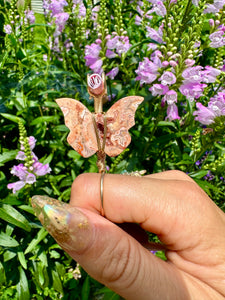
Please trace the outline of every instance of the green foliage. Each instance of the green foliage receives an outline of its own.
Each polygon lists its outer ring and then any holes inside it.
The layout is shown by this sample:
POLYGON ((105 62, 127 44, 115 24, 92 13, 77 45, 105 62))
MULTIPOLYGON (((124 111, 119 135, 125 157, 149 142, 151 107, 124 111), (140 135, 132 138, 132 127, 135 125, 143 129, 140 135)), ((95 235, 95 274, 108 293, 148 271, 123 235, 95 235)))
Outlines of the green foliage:
MULTIPOLYGON (((225 212, 224 195, 225 146, 224 131, 224 117, 219 117, 205 130, 194 119, 193 112, 195 108, 194 103, 188 102, 180 93, 178 109, 182 119, 174 121, 165 120, 166 108, 161 103, 161 97, 150 94, 149 85, 141 85, 135 80, 138 64, 146 57, 150 57, 153 51, 148 45, 155 44, 168 61, 172 61, 172 55, 178 53, 181 58, 174 71, 178 79, 173 88, 178 90, 181 81, 186 59, 192 59, 196 54, 196 61, 203 66, 209 65, 220 68, 224 58, 224 48, 210 48, 208 36, 216 29, 208 25, 208 15, 203 14, 205 0, 199 0, 199 8, 192 5, 191 1, 179 0, 171 5, 169 0, 164 2, 167 12, 164 18, 164 27, 163 38, 167 43, 160 44, 146 35, 146 24, 157 30, 163 17, 154 13, 151 20, 145 15, 152 7, 148 0, 143 1, 144 16, 139 27, 135 23, 135 17, 140 16, 136 9, 137 1, 99 1, 101 5, 99 12, 94 18, 92 0, 83 1, 86 9, 86 17, 79 18, 79 8, 72 10, 73 2, 69 1, 65 9, 69 14, 68 23, 59 38, 54 34, 56 26, 50 15, 35 14, 36 20, 34 24, 24 19, 25 14, 29 1, 24 1, 23 5, 17 7, 17 0, 7 1, 0 0, 0 145, 0 275, 0 299, 5 300, 48 299, 79 300, 91 299, 116 300, 120 297, 94 280, 81 269, 81 278, 75 278, 76 263, 61 249, 42 227, 34 215, 29 203, 30 198, 36 194, 41 195, 45 194, 63 201, 69 201, 72 182, 82 172, 97 172, 96 156, 85 159, 69 146, 66 139, 69 131, 65 125, 61 111, 54 100, 63 97, 77 98, 93 112, 93 102, 89 98, 86 86, 86 78, 90 70, 85 63, 85 46, 95 42, 97 38, 103 39, 102 49, 99 55, 103 62, 103 68, 106 73, 116 66, 120 69, 115 80, 107 78, 108 92, 112 100, 105 103, 105 112, 116 100, 129 95, 141 95, 146 99, 137 111, 135 118, 136 124, 130 131, 132 142, 124 152, 116 158, 107 157, 107 164, 110 173, 119 173, 146 170, 148 174, 174 169, 178 169, 189 174, 225 212), (39 178, 33 185, 26 186, 14 194, 6 186, 15 180, 10 171, 16 163, 16 157, 19 150, 19 126, 25 136, 33 136, 37 139, 35 153, 43 164, 50 164, 52 172, 39 178), (128 36, 131 46, 128 51, 111 59, 106 56, 106 36, 114 31, 128 36), (198 39, 202 42, 201 47, 195 53, 195 43, 198 39), (6 33, 3 26, 11 24, 12 33, 6 33), (72 47, 66 46, 68 41, 72 43, 72 47)), ((219 88, 224 87, 224 72, 222 72, 215 83, 210 83, 200 100, 205 106, 210 98, 215 95, 219 88)), ((222 24, 224 20, 222 9, 214 18, 222 24)), ((160 258, 166 258, 162 253, 157 253, 160 258)), ((163 67, 157 71, 162 75, 163 67)))

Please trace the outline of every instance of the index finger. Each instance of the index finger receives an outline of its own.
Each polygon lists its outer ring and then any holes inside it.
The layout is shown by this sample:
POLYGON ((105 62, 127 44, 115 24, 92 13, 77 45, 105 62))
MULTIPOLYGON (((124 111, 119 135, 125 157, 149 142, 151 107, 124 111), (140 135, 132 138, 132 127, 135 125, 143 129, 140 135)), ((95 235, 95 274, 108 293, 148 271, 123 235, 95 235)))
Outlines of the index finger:
MULTIPOLYGON (((206 219, 208 214, 204 214, 208 205, 213 205, 210 200, 202 190, 187 176, 179 171, 179 179, 173 179, 177 177, 171 171, 170 175, 155 176, 139 177, 127 176, 116 174, 105 174, 104 179, 104 187, 103 191, 104 209, 105 216, 110 220, 117 223, 130 222, 139 223, 145 229, 160 235, 167 235, 173 228, 175 224, 178 228, 190 227, 190 221, 193 226, 199 222, 204 222, 203 215, 206 219), (189 217, 184 219, 184 212, 189 217)), ((89 174, 85 173, 77 177, 72 186, 71 199, 71 205, 83 207, 99 213, 101 211, 100 188, 100 174, 89 174)))

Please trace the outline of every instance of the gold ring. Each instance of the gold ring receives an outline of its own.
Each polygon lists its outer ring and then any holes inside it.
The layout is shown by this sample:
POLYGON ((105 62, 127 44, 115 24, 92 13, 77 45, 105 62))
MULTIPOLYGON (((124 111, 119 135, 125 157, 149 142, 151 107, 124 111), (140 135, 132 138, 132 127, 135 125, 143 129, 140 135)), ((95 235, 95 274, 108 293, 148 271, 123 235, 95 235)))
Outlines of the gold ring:
POLYGON ((100 192, 101 204, 101 208, 100 212, 103 217, 104 215, 103 200, 103 188, 104 178, 105 172, 103 172, 101 173, 100 186, 100 192))

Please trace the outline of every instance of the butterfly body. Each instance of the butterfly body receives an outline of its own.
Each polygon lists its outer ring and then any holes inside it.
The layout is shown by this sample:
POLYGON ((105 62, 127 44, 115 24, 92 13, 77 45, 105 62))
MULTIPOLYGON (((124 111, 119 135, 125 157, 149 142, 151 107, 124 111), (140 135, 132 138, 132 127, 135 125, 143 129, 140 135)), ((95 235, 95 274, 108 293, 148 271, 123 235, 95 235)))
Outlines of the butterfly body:
POLYGON ((67 138, 68 143, 81 155, 84 157, 88 157, 100 150, 97 139, 99 139, 101 146, 103 143, 105 133, 105 142, 104 151, 107 155, 112 156, 118 155, 128 146, 131 141, 130 135, 128 131, 135 123, 134 120, 135 112, 139 104, 144 100, 143 97, 135 96, 129 96, 119 100, 105 113, 97 112, 99 113, 92 113, 79 101, 69 98, 62 98, 55 100, 60 107, 64 115, 66 126, 71 130, 67 138), (106 131, 104 134, 104 128, 106 125, 106 131), (97 132, 98 138, 96 135, 97 132))

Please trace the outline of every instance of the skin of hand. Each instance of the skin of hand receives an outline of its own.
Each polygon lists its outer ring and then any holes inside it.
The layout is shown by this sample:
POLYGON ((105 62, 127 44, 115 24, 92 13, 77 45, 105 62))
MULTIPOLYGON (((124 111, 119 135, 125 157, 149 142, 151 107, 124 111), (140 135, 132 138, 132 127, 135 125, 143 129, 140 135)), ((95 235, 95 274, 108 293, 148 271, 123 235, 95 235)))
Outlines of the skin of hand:
POLYGON ((68 226, 75 228, 74 221, 80 229, 70 233, 71 238, 66 242, 50 229, 50 232, 59 244, 93 277, 126 299, 130 300, 145 299, 161 300, 212 299, 225 299, 225 215, 195 182, 187 175, 179 171, 168 171, 141 177, 137 177, 112 174, 105 174, 103 195, 105 217, 100 216, 101 207, 100 194, 100 174, 83 174, 77 177, 73 183, 69 208, 72 220, 68 226), (163 261, 146 249, 135 239, 115 224, 124 222, 137 223, 145 230, 157 234, 164 246, 167 261, 163 261))

